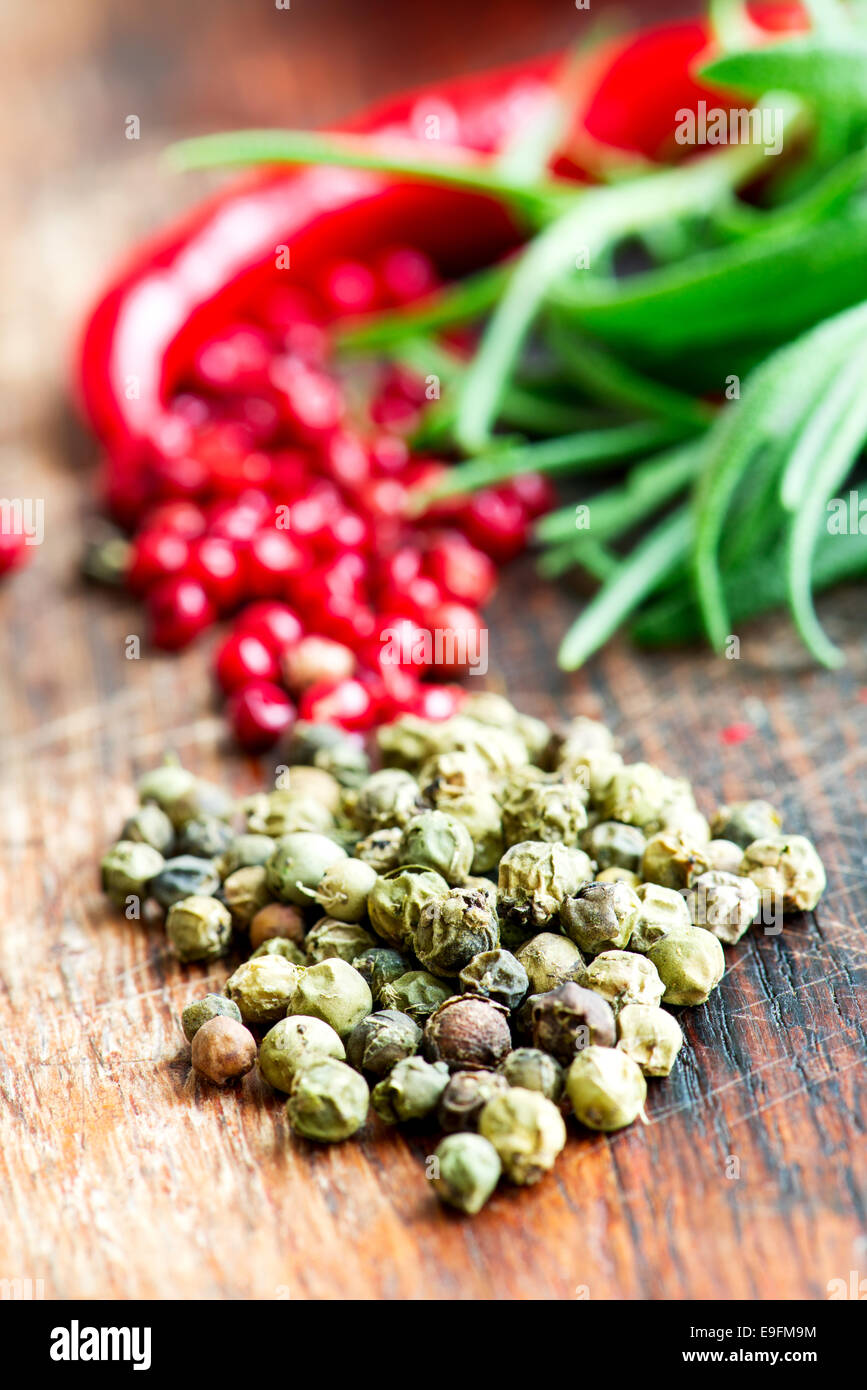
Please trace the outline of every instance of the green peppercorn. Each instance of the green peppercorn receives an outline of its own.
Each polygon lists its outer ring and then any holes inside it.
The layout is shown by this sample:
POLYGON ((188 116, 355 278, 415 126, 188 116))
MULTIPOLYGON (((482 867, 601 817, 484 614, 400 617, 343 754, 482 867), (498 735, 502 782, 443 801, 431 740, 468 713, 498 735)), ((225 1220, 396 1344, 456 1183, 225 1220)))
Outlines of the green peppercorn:
POLYGON ((492 949, 475 955, 460 972, 458 978, 461 992, 465 994, 477 994, 501 1004, 510 1010, 517 1008, 529 991, 529 980, 525 969, 513 954, 503 949, 492 949))
POLYGON ((782 818, 771 804, 762 800, 747 800, 719 807, 711 821, 711 830, 714 837, 733 841, 745 849, 756 840, 776 836, 780 833, 782 818))
POLYGON ((629 942, 630 950, 646 953, 652 945, 672 930, 691 925, 686 901, 680 892, 651 883, 638 885, 635 890, 640 906, 629 942))
POLYGON ((646 1099, 646 1082, 640 1067, 625 1052, 612 1048, 591 1046, 578 1053, 569 1068, 566 1078, 566 1091, 574 1113, 579 1122, 591 1129, 612 1132, 631 1124, 641 1112, 646 1099))
POLYGON ((424 1028, 423 1052, 428 1061, 445 1061, 451 1070, 494 1069, 512 1047, 508 1021, 508 1011, 502 1006, 477 996, 465 995, 451 997, 442 1003, 428 1019, 424 1028))
POLYGON ((370 777, 370 761, 362 745, 354 742, 349 738, 345 738, 330 747, 320 748, 314 755, 313 763, 316 768, 326 771, 344 788, 358 788, 370 777))
POLYGON ((283 1017, 291 1007, 305 972, 282 955, 264 954, 252 958, 238 967, 226 982, 225 989, 227 996, 235 1001, 246 1023, 272 1023, 283 1017))
POLYGON ((344 801, 354 825, 364 837, 387 827, 398 826, 402 828, 422 809, 421 794, 418 784, 412 775, 399 769, 387 768, 371 775, 360 787, 350 803, 344 801))
POLYGON ((576 894, 565 899, 560 910, 560 920, 564 931, 585 954, 593 956, 607 950, 622 949, 628 944, 640 910, 640 903, 634 891, 625 884, 592 882, 583 885, 576 894))
POLYGON ((499 935, 498 920, 487 904, 484 895, 474 889, 454 888, 444 895, 428 900, 422 908, 413 938, 414 950, 421 964, 433 974, 450 977, 455 975, 478 953, 496 948, 499 935))
POLYGON ((249 831, 264 834, 276 840, 292 834, 301 833, 330 834, 334 826, 334 816, 329 807, 316 797, 304 795, 287 788, 279 788, 266 795, 265 800, 249 811, 247 817, 247 827, 249 831))
POLYGON ((383 1007, 393 1008, 406 1013, 422 1026, 430 1016, 451 994, 450 986, 426 971, 410 971, 383 985, 379 1001, 383 1007))
POLYGON ((623 768, 623 760, 620 754, 609 748, 565 750, 555 764, 557 774, 566 780, 574 781, 584 789, 589 799, 589 805, 595 809, 602 805, 609 790, 615 774, 623 768))
POLYGON ((171 820, 176 831, 183 831, 187 824, 202 817, 214 817, 227 821, 232 817, 235 807, 234 798, 222 788, 204 779, 195 777, 181 790, 177 790, 176 794, 161 802, 157 797, 147 798, 157 800, 171 820))
POLYGON ((826 877, 823 864, 811 842, 803 836, 775 835, 756 840, 746 848, 740 870, 741 874, 750 877, 760 890, 766 911, 773 914, 780 912, 813 911, 826 887, 826 877))
POLYGON ((473 874, 484 874, 496 868, 503 852, 502 812, 499 802, 488 786, 481 784, 465 789, 445 783, 433 784, 428 793, 436 808, 463 823, 471 838, 474 848, 471 870, 473 874))
POLYGON ((226 821, 215 816, 206 814, 192 819, 185 824, 178 837, 177 850, 179 854, 187 854, 206 859, 214 859, 224 853, 235 837, 231 827, 226 821))
POLYGON ((339 958, 352 965, 359 954, 374 945, 374 937, 359 924, 336 921, 329 917, 323 917, 309 930, 304 943, 308 960, 313 964, 327 959, 339 958))
POLYGON ((114 905, 120 907, 126 906, 128 898, 145 899, 152 890, 152 882, 162 871, 166 862, 160 852, 149 844, 142 841, 121 840, 111 848, 101 861, 101 879, 103 889, 114 905))
POLYGON ((201 999, 193 1001, 184 1008, 182 1015, 182 1026, 186 1039, 191 1042, 200 1027, 214 1017, 225 1016, 241 1023, 241 1015, 236 1004, 225 996, 209 993, 201 999))
POLYGON ((346 1055, 344 1046, 336 1032, 321 1019, 301 1016, 282 1018, 267 1032, 261 1043, 258 1060, 261 1074, 273 1088, 289 1093, 296 1073, 311 1062, 327 1057, 343 1061, 346 1055))
POLYGON ((553 1166, 566 1141, 566 1128, 558 1108, 541 1093, 520 1088, 511 1088, 486 1102, 479 1119, 479 1133, 492 1143, 498 1154, 506 1177, 515 1184, 530 1185, 541 1179, 553 1166))
POLYGON ((534 1047, 553 1056, 561 1063, 568 1064, 577 1052, 591 1044, 609 1047, 614 1045, 616 1034, 614 1013, 609 1003, 597 993, 571 982, 566 982, 555 989, 539 996, 535 999, 532 1011, 532 1035, 534 1047))
POLYGON ((422 1030, 409 1016, 394 1010, 382 1010, 368 1015, 358 1023, 348 1037, 346 1047, 347 1059, 354 1068, 372 1073, 380 1077, 386 1074, 398 1062, 417 1053, 422 1036, 422 1030))
POLYGON ((185 962, 199 961, 216 959, 225 954, 231 938, 231 919, 228 909, 215 898, 202 896, 189 896, 173 904, 166 917, 166 932, 179 959, 185 962))
POLYGON ((410 971, 411 967, 409 958, 389 948, 374 946, 364 950, 351 962, 367 982, 371 990, 374 1001, 379 1004, 383 988, 397 980, 410 971))
POLYGON ((216 867, 221 879, 224 880, 239 869, 267 864, 276 847, 276 842, 272 837, 262 834, 246 833, 234 837, 217 860, 216 867))
POLYGON ((266 866, 268 887, 272 894, 281 901, 288 901, 302 907, 310 900, 306 889, 315 892, 329 867, 346 858, 346 852, 327 836, 311 832, 299 831, 280 838, 275 849, 266 866))
MULTIPOLYGON (((672 1005, 697 1005, 705 1002, 724 974, 725 962, 721 944, 711 932, 690 926, 670 933, 652 946, 647 953, 647 958, 655 967, 664 987, 663 1002, 672 1005)), ((630 1000, 629 1002, 661 1002, 658 1000, 630 1000)))
POLYGON ((543 993, 571 979, 580 983, 583 979, 585 968, 584 958, 576 945, 567 937, 551 932, 542 932, 531 938, 516 951, 515 956, 527 974, 530 991, 535 994, 543 993))
POLYGON ((156 803, 149 802, 141 806, 125 821, 121 835, 121 841, 141 842, 150 846, 165 856, 171 853, 174 841, 174 829, 168 817, 156 803))
POLYGON ((724 839, 711 839, 704 848, 705 856, 712 871, 738 874, 743 856, 743 848, 734 841, 724 839))
POLYGON ((582 847, 596 863, 599 869, 620 868, 635 872, 639 869, 646 842, 645 836, 637 827, 614 821, 600 821, 585 832, 581 842, 582 847))
POLYGON ((287 760, 290 765, 313 765, 318 752, 347 742, 351 736, 339 725, 325 721, 312 721, 298 720, 293 727, 285 751, 287 760))
POLYGON ((434 870, 405 866, 378 877, 368 896, 368 913, 371 924, 379 936, 397 949, 411 947, 424 905, 435 899, 445 897, 449 890, 448 883, 434 870))
POLYGON ((437 1114, 438 1124, 447 1133, 476 1129, 481 1111, 489 1099, 509 1088, 509 1083, 500 1072, 486 1070, 462 1071, 453 1072, 440 1099, 437 1114))
POLYGON ((356 857, 371 866, 378 875, 383 875, 399 866, 400 858, 400 849, 403 831, 398 825, 374 832, 358 841, 355 848, 356 857))
POLYGON ((308 958, 304 950, 295 942, 290 939, 281 937, 267 938, 252 952, 249 958, 251 960, 266 956, 280 956, 297 966, 306 967, 308 963, 308 958))
POLYGON ((642 859, 641 873, 646 882, 654 882, 670 889, 684 889, 692 878, 708 871, 711 866, 704 846, 689 840, 682 832, 666 830, 651 837, 647 842, 642 859))
POLYGON ((419 769, 418 779, 426 800, 434 800, 438 792, 447 790, 455 794, 478 788, 493 792, 494 785, 489 766, 476 752, 448 751, 432 754, 419 769))
POLYGON ((372 1011, 373 1001, 369 987, 359 972, 338 957, 317 963, 301 975, 292 999, 290 1013, 320 1018, 331 1025, 344 1041, 357 1024, 372 1011))
POLYGON ((669 1074, 683 1043, 683 1035, 677 1020, 664 1009, 650 1005, 628 1004, 621 1009, 617 1018, 618 1041, 617 1048, 627 1054, 641 1069, 645 1076, 665 1076, 669 1074))
POLYGON ((528 842, 554 842, 567 845, 575 845, 581 832, 588 825, 584 790, 575 782, 554 781, 512 786, 503 803, 503 821, 504 841, 507 846, 528 842))
POLYGON ((606 819, 619 821, 642 828, 659 819, 667 802, 671 799, 673 788, 672 780, 659 769, 644 762, 639 762, 622 767, 615 771, 602 799, 602 809, 606 819))
POLYGON ((659 1004, 663 996, 664 986, 649 952, 646 957, 629 951, 613 950, 599 954, 586 969, 585 982, 587 988, 603 996, 616 1011, 624 1004, 637 1003, 659 1004))
POLYGON ((497 1151, 489 1141, 474 1133, 453 1133, 443 1139, 437 1147, 428 1171, 428 1177, 439 1200, 469 1215, 475 1215, 481 1210, 497 1186, 502 1169, 497 1151))
POLYGON ((306 1064, 295 1074, 286 1107, 290 1124, 302 1137, 319 1142, 339 1142, 348 1138, 359 1130, 366 1121, 370 1097, 367 1085, 362 1076, 343 1062, 327 1057, 306 1064))
POLYGON ((143 775, 136 784, 137 794, 142 805, 154 803, 167 813, 169 806, 183 796, 192 791, 197 780, 194 774, 180 765, 175 759, 167 758, 162 765, 143 775))
POLYGON ((626 869, 614 866, 597 872, 595 881, 601 883, 622 883, 634 890, 640 885, 641 879, 638 874, 626 869))
POLYGON ((733 945, 741 938, 755 919, 760 907, 760 890, 751 878, 719 871, 711 871, 698 876, 685 896, 693 924, 707 929, 723 942, 733 945))
POLYGON ((272 809, 277 807, 283 802, 288 806, 292 799, 319 802, 333 816, 337 816, 342 800, 342 788, 330 772, 314 765, 304 764, 291 764, 278 769, 277 787, 270 795, 272 809))
POLYGON ((405 1123, 423 1119, 435 1110, 449 1079, 448 1067, 442 1062, 430 1063, 417 1055, 398 1062, 374 1088, 371 1095, 372 1106, 381 1119, 389 1124, 405 1123))
POLYGON ((249 1030, 236 1020, 226 1016, 214 1016, 203 1023, 197 1030, 192 1040, 191 1061, 196 1072, 218 1085, 239 1079, 254 1067, 256 1059, 256 1042, 249 1030))
POLYGON ((451 885, 458 885, 464 882, 470 872, 474 856, 474 844, 469 832, 461 820, 442 811, 432 810, 413 817, 403 829, 399 853, 401 864, 421 866, 436 871, 451 885))
POLYGON ((500 862, 498 880, 499 902, 503 913, 539 929, 557 915, 564 900, 576 893, 584 881, 592 878, 592 865, 587 855, 579 849, 564 845, 529 841, 514 845, 508 849, 500 862))
POLYGON ((558 1102, 562 1096, 565 1080, 564 1069, 553 1056, 537 1048, 528 1047, 512 1050, 500 1064, 500 1071, 509 1086, 539 1092, 553 1102, 558 1102))
POLYGON ((256 914, 269 903, 270 897, 265 866, 260 864, 237 869, 223 881, 221 897, 230 911, 234 925, 242 929, 248 927, 256 914))
POLYGON ((357 858, 345 858, 331 865, 321 879, 314 896, 329 918, 348 923, 359 923, 366 914, 369 894, 377 880, 377 874, 372 866, 357 858))
POLYGON ((149 887, 151 894, 166 911, 175 903, 191 896, 208 896, 216 893, 221 885, 213 861, 189 856, 179 856, 166 861, 151 881, 149 887))

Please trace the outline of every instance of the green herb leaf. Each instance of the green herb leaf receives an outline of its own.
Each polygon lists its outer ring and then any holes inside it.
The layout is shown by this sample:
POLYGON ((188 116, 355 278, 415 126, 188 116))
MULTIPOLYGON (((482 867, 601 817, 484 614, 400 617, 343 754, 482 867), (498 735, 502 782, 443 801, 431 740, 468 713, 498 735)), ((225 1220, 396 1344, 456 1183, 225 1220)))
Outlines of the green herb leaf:
POLYGON ((727 53, 703 66, 700 73, 702 79, 716 85, 756 97, 772 91, 788 92, 833 110, 843 105, 855 111, 867 110, 867 42, 854 35, 839 37, 823 34, 803 37, 769 47, 727 53))

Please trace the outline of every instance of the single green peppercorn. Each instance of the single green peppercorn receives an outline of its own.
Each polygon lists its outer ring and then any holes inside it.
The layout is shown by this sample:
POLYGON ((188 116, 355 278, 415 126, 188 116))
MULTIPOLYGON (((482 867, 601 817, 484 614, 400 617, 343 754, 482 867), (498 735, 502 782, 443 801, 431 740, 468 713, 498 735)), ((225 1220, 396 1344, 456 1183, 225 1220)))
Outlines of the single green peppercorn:
POLYGON ((250 831, 264 834, 277 840, 293 834, 308 833, 330 836, 334 826, 334 815, 325 803, 315 796, 305 795, 288 789, 278 788, 267 795, 266 801, 247 817, 247 826, 250 831))
POLYGON ((364 1077, 343 1062, 326 1057, 306 1064, 295 1074, 286 1107, 290 1124, 302 1137, 319 1142, 339 1142, 348 1138, 359 1130, 366 1121, 370 1096, 364 1077))
POLYGON ((454 1071, 440 1099, 437 1114, 438 1124, 447 1133, 476 1129, 481 1111, 489 1099, 507 1089, 510 1084, 500 1072, 487 1070, 454 1071))
POLYGON ((272 1023, 283 1017, 292 1004, 305 972, 282 955, 264 954, 252 958, 238 967, 226 983, 225 989, 227 996, 235 1001, 246 1023, 272 1023))
POLYGON ((711 839, 704 848, 706 858, 712 871, 738 874, 743 856, 743 848, 734 841, 723 839, 711 839))
POLYGON ((439 1200, 469 1215, 475 1215, 480 1211, 494 1191, 500 1178, 502 1167, 497 1151, 489 1141, 474 1133, 453 1133, 444 1138, 437 1147, 428 1168, 428 1177, 439 1200))
POLYGON ((499 864, 498 887, 499 901, 502 912, 539 930, 555 916, 566 898, 575 894, 583 883, 592 877, 592 864, 587 855, 577 848, 554 843, 528 841, 514 845, 507 850, 499 864))
POLYGON ((182 1025, 185 1036, 190 1043, 200 1027, 214 1017, 223 1016, 233 1019, 237 1022, 241 1022, 241 1014, 236 1004, 225 996, 209 993, 201 999, 193 1001, 184 1008, 182 1015, 182 1025))
POLYGON ((224 820, 216 816, 207 814, 192 819, 185 824, 178 837, 177 850, 178 854, 186 854, 205 859, 214 859, 224 853, 235 837, 231 826, 224 820))
POLYGON ((231 917, 227 908, 215 898, 193 895, 173 903, 166 917, 166 933, 179 959, 185 962, 200 961, 216 959, 225 954, 231 938, 231 917))
POLYGON ((553 1102, 558 1102, 562 1096, 565 1080, 564 1069, 553 1056, 537 1048, 526 1047, 516 1049, 509 1053, 500 1065, 500 1071, 509 1086, 539 1092, 553 1102))
POLYGON ((532 1035, 534 1047, 553 1056, 564 1065, 569 1063, 577 1052, 592 1044, 609 1047, 614 1045, 616 1034, 614 1013, 609 1003, 597 993, 571 982, 566 982, 555 989, 537 997, 532 1008, 532 1035))
POLYGON ((192 791, 196 783, 196 778, 194 774, 180 765, 176 759, 168 758, 163 764, 145 774, 137 781, 136 788, 139 800, 143 804, 154 803, 167 813, 169 806, 183 796, 192 791))
POLYGON ((755 919, 760 907, 760 890, 751 878, 720 871, 710 871, 697 877, 685 897, 693 924, 709 930, 719 939, 728 944, 734 944, 741 938, 755 919))
POLYGON ((552 842, 565 845, 575 845, 581 832, 588 825, 584 791, 576 782, 538 782, 515 786, 507 793, 503 805, 503 823, 504 841, 507 846, 528 842, 552 842))
POLYGON ((440 874, 450 886, 459 885, 465 881, 471 870, 475 851, 473 841, 464 823, 456 817, 439 810, 424 811, 409 821, 403 829, 399 852, 401 863, 429 868, 440 874))
POLYGON ((460 972, 458 978, 461 992, 465 994, 477 994, 501 1004, 510 1010, 517 1008, 529 991, 529 980, 525 969, 513 954, 503 949, 494 949, 476 954, 460 972))
POLYGON ((578 1053, 569 1068, 566 1078, 566 1091, 574 1113, 579 1122, 591 1129, 612 1132, 631 1124, 641 1112, 646 1099, 646 1081, 639 1066, 623 1051, 613 1048, 591 1046, 578 1053))
POLYGON ((415 1054, 418 1050, 422 1035, 422 1029, 407 1015, 395 1010, 382 1010, 368 1015, 351 1031, 346 1044, 347 1061, 357 1069, 369 1072, 380 1077, 384 1075, 398 1062, 415 1054))
POLYGON ((272 837, 262 834, 247 833, 234 837, 217 859, 216 867, 222 881, 239 869, 267 864, 276 847, 276 842, 272 837))
POLYGON ((515 952, 515 956, 527 974, 530 989, 533 994, 544 993, 571 979, 581 983, 583 979, 585 968, 584 958, 576 945, 568 937, 549 932, 542 932, 528 940, 515 952))
POLYGON ((371 924, 378 935, 391 945, 398 949, 411 947, 423 908, 427 902, 447 896, 449 888, 445 880, 433 870, 405 866, 378 877, 368 897, 368 913, 371 924))
POLYGON ((665 1076, 669 1074, 683 1043, 683 1035, 677 1020, 664 1009, 650 1005, 629 1004, 622 1008, 617 1016, 618 1049, 626 1053, 641 1069, 645 1076, 665 1076))
POLYGON ((273 895, 281 901, 288 901, 303 907, 309 900, 308 890, 316 891, 328 868, 346 858, 346 852, 327 836, 312 832, 300 831, 283 836, 277 841, 277 845, 266 866, 268 887, 273 895))
POLYGON ((159 851, 143 841, 131 841, 121 840, 110 849, 101 861, 101 878, 103 890, 116 907, 125 907, 129 898, 144 900, 152 890, 152 883, 163 870, 166 862, 159 851))
POLYGON ((239 928, 247 928, 256 914, 269 903, 270 897, 265 866, 260 864, 237 869, 224 880, 222 887, 222 899, 229 910, 234 924, 239 928))
POLYGON ((381 1119, 389 1124, 405 1123, 423 1119, 435 1110, 449 1079, 448 1067, 442 1062, 431 1063, 418 1056, 412 1056, 397 1063, 391 1070, 374 1088, 371 1095, 372 1106, 381 1119))
POLYGON ((646 953, 653 944, 674 929, 690 925, 689 911, 682 893, 650 883, 638 885, 635 890, 640 906, 629 942, 629 950, 646 953))
POLYGON ((433 1012, 446 1000, 452 996, 450 986, 426 971, 410 971, 383 985, 379 1001, 382 1006, 405 1012, 419 1025, 423 1025, 433 1012))
POLYGON ((328 917, 347 923, 359 923, 366 914, 369 894, 377 880, 377 874, 372 866, 357 858, 345 858, 330 866, 326 871, 313 895, 328 917))
POLYGON ((775 808, 766 801, 755 799, 720 806, 711 820, 711 830, 714 837, 733 841, 745 849, 754 841, 779 834, 783 820, 775 808))
POLYGON ((167 856, 171 853, 174 842, 174 829, 168 817, 156 803, 150 802, 141 806, 125 821, 121 835, 121 841, 131 841, 144 843, 159 851, 161 855, 167 856))
POLYGON ((283 805, 290 807, 293 801, 318 802, 333 816, 337 815, 342 801, 342 790, 336 779, 327 771, 312 765, 291 764, 279 767, 275 789, 269 796, 272 811, 283 805))
POLYGON ((374 832, 358 841, 355 847, 355 854, 358 859, 370 865, 378 875, 384 875, 399 866, 403 831, 398 825, 374 832))
POLYGON ((511 1049, 508 1012, 503 1006, 477 996, 466 995, 451 997, 442 1003, 428 1019, 424 1028, 423 1052, 429 1061, 445 1061, 451 1070, 494 1069, 511 1049))
POLYGON ((177 794, 160 803, 168 815, 177 831, 182 831, 189 822, 207 816, 211 816, 227 821, 232 817, 235 807, 234 798, 222 788, 202 778, 193 778, 184 790, 179 790, 177 794))
POLYGON ((474 875, 484 874, 496 868, 503 852, 502 809, 496 797, 486 784, 477 784, 464 789, 448 783, 431 783, 427 793, 437 809, 460 821, 469 833, 474 847, 471 871, 474 875))
POLYGON ((308 932, 304 943, 308 960, 313 963, 332 958, 339 958, 352 965, 356 957, 364 951, 374 946, 374 937, 359 924, 337 921, 329 917, 322 917, 308 932))
POLYGON ((387 768, 371 775, 358 789, 350 801, 344 801, 352 822, 364 837, 387 827, 398 826, 402 828, 422 809, 421 793, 417 782, 410 773, 394 768, 387 768))
MULTIPOLYGON (((662 1000, 670 1005, 697 1005, 705 1002, 724 974, 725 960, 721 945, 712 932, 690 926, 670 933, 652 946, 647 953, 647 960, 654 965, 664 988, 662 1000)), ((658 999, 631 999, 627 1002, 641 1002, 660 1003, 658 999)))
POLYGON ((413 938, 413 946, 420 963, 432 973, 452 978, 478 953, 496 948, 499 935, 498 920, 488 905, 485 896, 476 890, 464 888, 453 888, 444 895, 427 901, 422 908, 413 938))
POLYGON ((644 880, 672 889, 680 890, 686 887, 692 878, 708 871, 710 864, 706 851, 706 846, 695 842, 679 831, 666 830, 651 837, 647 842, 641 864, 641 873, 644 880))
POLYGON ((746 848, 739 873, 752 879, 761 892, 767 916, 798 911, 813 911, 826 887, 826 877, 824 867, 812 843, 806 837, 777 835, 755 840, 746 848))
POLYGON ((358 1023, 372 1011, 373 1001, 369 987, 359 972, 346 962, 337 957, 317 963, 301 975, 292 999, 290 1013, 320 1018, 331 1025, 342 1039, 346 1039, 358 1023))
POLYGON ((329 1057, 343 1061, 346 1055, 344 1046, 336 1032, 321 1019, 301 1016, 282 1018, 268 1031, 261 1043, 258 1060, 261 1074, 272 1087, 286 1093, 290 1091, 296 1073, 305 1066, 324 1057, 329 1057))
POLYGON ((150 884, 150 893, 166 911, 175 903, 191 896, 209 896, 217 892, 220 886, 219 878, 212 860, 198 858, 191 856, 178 856, 165 862, 150 884))
POLYGON ((645 836, 637 827, 614 821, 600 821, 586 831, 581 841, 582 847, 596 863, 599 869, 620 868, 635 872, 639 869, 646 842, 645 836))
POLYGON ((564 931, 585 954, 594 956, 604 951, 624 948, 628 943, 639 914, 641 905, 634 891, 624 883, 593 883, 583 884, 576 894, 565 899, 560 910, 560 920, 564 931))
POLYGON ((585 978, 586 987, 603 996, 616 1011, 624 1004, 637 1003, 659 1004, 663 996, 664 986, 649 953, 646 957, 629 951, 613 950, 599 954, 588 966, 585 978))
POLYGON ((640 886, 641 880, 638 874, 626 869, 615 866, 597 872, 595 881, 601 883, 622 883, 634 890, 640 886))
POLYGON ((290 939, 281 937, 273 937, 265 940, 251 953, 249 959, 251 960, 270 955, 280 956, 299 967, 306 967, 308 963, 308 958, 304 950, 295 942, 290 939))
POLYGON ((494 1096, 484 1107, 479 1118, 479 1133, 492 1143, 498 1154, 506 1177, 515 1184, 530 1185, 541 1179, 553 1166, 566 1141, 566 1128, 558 1108, 540 1092, 511 1087, 507 1092, 494 1096))
POLYGON ((412 969, 409 958, 389 948, 375 946, 363 950, 351 963, 368 983, 374 1000, 378 1005, 384 987, 408 973, 412 969))

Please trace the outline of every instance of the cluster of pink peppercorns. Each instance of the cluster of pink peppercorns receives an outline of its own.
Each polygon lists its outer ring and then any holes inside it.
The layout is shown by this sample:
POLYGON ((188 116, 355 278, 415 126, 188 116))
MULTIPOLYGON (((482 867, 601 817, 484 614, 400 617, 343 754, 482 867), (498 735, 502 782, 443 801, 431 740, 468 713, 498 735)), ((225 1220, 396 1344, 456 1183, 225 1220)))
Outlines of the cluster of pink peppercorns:
POLYGON ((184 647, 218 620, 232 614, 235 624, 216 654, 216 672, 235 736, 250 752, 268 749, 299 715, 360 731, 404 713, 442 719, 455 712, 459 689, 425 682, 430 673, 449 680, 463 668, 383 662, 383 632, 401 631, 409 653, 414 631, 448 630, 471 642, 483 625, 479 612, 495 588, 496 567, 524 549, 532 520, 552 505, 549 481, 532 474, 471 496, 433 503, 418 516, 413 496, 435 484, 449 465, 412 454, 408 441, 426 405, 424 380, 398 366, 380 363, 360 405, 330 360, 329 325, 339 318, 399 306, 437 287, 439 274, 427 255, 409 246, 382 251, 371 264, 340 262, 325 266, 314 287, 277 283, 240 317, 197 346, 188 371, 148 449, 110 458, 104 494, 111 513, 132 531, 127 586, 145 601, 151 643, 168 651, 184 647))

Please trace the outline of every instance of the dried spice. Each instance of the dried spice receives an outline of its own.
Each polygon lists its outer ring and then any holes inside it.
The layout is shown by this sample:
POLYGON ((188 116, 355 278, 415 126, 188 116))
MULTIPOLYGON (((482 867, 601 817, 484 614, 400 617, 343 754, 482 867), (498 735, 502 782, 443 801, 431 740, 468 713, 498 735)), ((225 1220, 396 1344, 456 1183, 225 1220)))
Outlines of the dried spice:
POLYGON ((642 1110, 646 1099, 646 1082, 640 1067, 626 1052, 613 1048, 592 1046, 579 1053, 569 1067, 566 1079, 566 1092, 574 1113, 579 1122, 592 1129, 611 1132, 631 1124, 642 1110))
POLYGON ((577 1052, 591 1044, 609 1047, 614 1045, 616 1034, 615 1017, 610 1004, 598 993, 568 981, 554 990, 536 997, 531 1013, 532 1034, 534 1047, 551 1055, 562 1064, 569 1064, 577 1052))
POLYGON ((489 1141, 474 1133, 455 1133, 447 1136, 437 1147, 428 1175, 439 1200, 469 1215, 478 1214, 495 1189, 501 1175, 502 1167, 497 1151, 489 1141))
POLYGON ((449 998, 437 1008, 424 1025, 423 1055, 430 1061, 445 1061, 452 1071, 495 1068, 511 1048, 508 1011, 502 1006, 480 997, 466 995, 449 998))
POLYGON ((499 925, 483 894, 471 888, 453 888, 444 895, 429 900, 422 908, 412 942, 415 953, 422 965, 432 973, 440 976, 453 977, 478 954, 495 949, 499 938, 499 925))
POLYGON ((241 1023, 231 1017, 215 1016, 201 1024, 192 1038, 191 1058, 193 1067, 198 1074, 218 1085, 237 1080, 249 1072, 255 1064, 257 1051, 254 1037, 241 1023))
POLYGON ((461 1070, 453 1073, 440 1099, 437 1114, 438 1125, 447 1133, 475 1129, 483 1107, 494 1095, 508 1089, 510 1083, 502 1073, 486 1070, 461 1070))
POLYGON ((606 883, 592 882, 582 886, 576 894, 567 898, 560 907, 560 920, 563 929, 585 955, 594 956, 604 951, 627 947, 640 910, 640 903, 634 891, 624 883, 606 883))
POLYGON ((280 1020, 266 1033, 259 1050, 259 1068, 265 1080, 276 1089, 288 1093, 298 1070, 312 1060, 328 1057, 345 1061, 346 1052, 339 1036, 328 1024, 316 1017, 292 1016, 280 1020))
POLYGON ((506 1177, 515 1184, 530 1185, 541 1179, 553 1166, 566 1141, 566 1128, 559 1109, 541 1093, 515 1087, 491 1099, 483 1108, 479 1121, 479 1133, 491 1142, 498 1154, 506 1177))
POLYGON ((231 937, 232 923, 228 909, 215 898, 195 895, 183 899, 173 904, 168 912, 166 920, 166 932, 180 960, 187 962, 217 959, 226 952, 231 937))
POLYGON ((477 994, 501 1004, 511 1011, 519 1006, 529 991, 529 981, 526 970, 513 954, 503 949, 494 949, 476 954, 460 972, 458 978, 461 992, 467 994, 477 994))
POLYGON ((415 1054, 422 1040, 422 1030, 409 1016, 394 1010, 383 1010, 367 1015, 351 1032, 346 1043, 347 1060, 354 1068, 382 1077, 397 1063, 415 1054))

